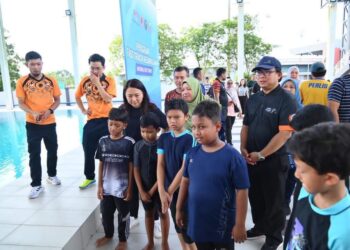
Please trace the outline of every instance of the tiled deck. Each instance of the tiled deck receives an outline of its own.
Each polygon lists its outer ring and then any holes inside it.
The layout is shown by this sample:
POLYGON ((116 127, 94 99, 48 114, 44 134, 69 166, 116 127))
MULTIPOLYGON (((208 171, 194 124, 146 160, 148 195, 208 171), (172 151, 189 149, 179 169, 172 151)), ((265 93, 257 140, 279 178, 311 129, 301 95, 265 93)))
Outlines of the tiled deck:
MULTIPOLYGON (((58 161, 58 175, 62 181, 62 186, 52 186, 46 183, 45 166, 43 170, 43 184, 46 190, 38 199, 31 200, 27 198, 30 188, 30 178, 28 174, 0 189, 0 250, 48 250, 67 249, 71 250, 88 249, 95 249, 95 240, 103 235, 98 206, 99 202, 96 196, 96 186, 86 190, 80 191, 78 186, 83 178, 83 153, 80 147, 60 157, 58 161)), ((143 221, 145 216, 141 205, 140 207, 140 224, 132 229, 128 243, 128 249, 136 250, 141 249, 145 244, 147 239, 143 221)), ((264 239, 247 241, 243 244, 236 244, 237 250, 260 249, 264 239)), ((181 249, 172 224, 169 239, 171 249, 181 249)), ((239 147, 239 132, 243 120, 238 120, 233 129, 233 138, 236 148, 239 147)), ((107 245, 98 249, 104 250, 114 249, 118 240, 114 236, 114 240, 107 245)), ((248 211, 247 229, 253 225, 248 211)), ((160 240, 155 240, 156 249, 160 249, 160 240)))

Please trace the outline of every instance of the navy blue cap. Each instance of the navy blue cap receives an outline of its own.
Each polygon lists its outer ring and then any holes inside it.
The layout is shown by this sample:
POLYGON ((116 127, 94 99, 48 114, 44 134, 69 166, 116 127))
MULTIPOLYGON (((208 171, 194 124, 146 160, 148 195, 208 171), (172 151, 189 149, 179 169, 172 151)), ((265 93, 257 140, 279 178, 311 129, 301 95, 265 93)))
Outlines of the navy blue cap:
POLYGON ((253 72, 257 70, 264 69, 266 70, 273 69, 273 68, 281 70, 282 67, 280 61, 278 60, 274 57, 269 56, 266 56, 262 57, 258 64, 257 64, 255 68, 253 68, 253 72))
POLYGON ((312 64, 311 67, 311 72, 314 73, 325 73, 326 71, 325 65, 321 62, 316 62, 312 64))

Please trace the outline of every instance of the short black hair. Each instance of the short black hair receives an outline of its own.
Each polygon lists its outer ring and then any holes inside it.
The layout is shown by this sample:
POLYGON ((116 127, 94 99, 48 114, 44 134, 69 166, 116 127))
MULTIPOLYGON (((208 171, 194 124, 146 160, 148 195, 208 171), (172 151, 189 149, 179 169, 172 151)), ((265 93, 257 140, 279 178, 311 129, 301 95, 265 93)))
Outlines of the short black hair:
POLYGON ((288 143, 289 152, 293 154, 297 158, 304 162, 316 170, 319 175, 322 175, 328 173, 334 173, 338 175, 340 179, 344 179, 348 177, 350 173, 350 124, 344 123, 337 124, 334 122, 327 122, 318 124, 310 128, 305 129, 299 132, 295 133, 288 143))
POLYGON ((182 99, 173 99, 169 101, 168 101, 165 106, 165 113, 168 113, 169 110, 179 110, 183 112, 186 116, 188 114, 189 110, 188 104, 182 99))
POLYGON ((179 66, 175 68, 173 73, 174 75, 176 71, 177 72, 186 71, 187 77, 189 77, 189 71, 188 67, 184 66, 179 66))
POLYGON ((105 64, 105 58, 102 56, 98 54, 94 54, 90 56, 88 60, 89 65, 91 61, 92 62, 101 62, 101 63, 104 68, 105 64))
POLYGON ((109 112, 108 118, 109 120, 118 121, 125 123, 127 123, 129 119, 128 113, 125 108, 112 108, 109 112))
POLYGON ((314 72, 310 73, 313 75, 311 76, 318 77, 324 77, 326 75, 326 71, 322 72, 314 72))
POLYGON ((193 70, 193 74, 194 78, 197 78, 202 69, 203 68, 198 67, 193 70))
POLYGON ((214 123, 221 121, 221 112, 220 105, 216 102, 212 100, 205 100, 201 102, 195 107, 195 108, 192 114, 192 118, 195 114, 196 115, 200 117, 206 117, 208 118, 214 123))
POLYGON ((155 129, 159 129, 160 127, 160 120, 158 116, 155 113, 151 112, 147 112, 147 113, 142 116, 141 115, 140 122, 140 126, 141 128, 145 128, 149 126, 153 126, 155 129))
POLYGON ((290 125, 294 130, 299 131, 305 128, 307 128, 315 125, 322 122, 328 122, 335 121, 334 115, 333 114, 329 108, 323 105, 319 104, 313 104, 305 106, 301 109, 295 114, 290 122, 290 125))
POLYGON ((29 60, 42 59, 41 55, 39 53, 35 51, 28 51, 30 52, 26 53, 25 57, 25 61, 28 62, 29 60))
POLYGON ((221 67, 222 68, 218 68, 216 72, 216 76, 219 77, 223 74, 226 73, 226 69, 221 67))

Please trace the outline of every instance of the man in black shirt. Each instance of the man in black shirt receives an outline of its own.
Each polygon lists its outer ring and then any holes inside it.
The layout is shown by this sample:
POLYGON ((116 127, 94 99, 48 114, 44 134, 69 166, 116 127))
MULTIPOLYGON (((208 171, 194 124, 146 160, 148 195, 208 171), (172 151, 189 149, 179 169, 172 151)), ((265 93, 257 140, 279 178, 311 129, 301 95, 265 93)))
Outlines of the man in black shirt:
POLYGON ((275 57, 264 56, 253 70, 256 74, 258 83, 262 90, 254 95, 248 100, 246 113, 243 122, 243 126, 241 132, 241 152, 248 164, 248 168, 251 185, 249 192, 249 197, 254 225, 253 228, 247 231, 247 238, 253 238, 262 235, 266 235, 266 240, 261 249, 264 250, 270 249, 275 250, 282 241, 282 232, 285 221, 285 217, 283 211, 283 204, 286 178, 289 165, 288 156, 284 145, 291 135, 292 130, 289 126, 289 119, 296 111, 296 102, 294 98, 280 87, 279 82, 282 77, 280 62, 275 57))

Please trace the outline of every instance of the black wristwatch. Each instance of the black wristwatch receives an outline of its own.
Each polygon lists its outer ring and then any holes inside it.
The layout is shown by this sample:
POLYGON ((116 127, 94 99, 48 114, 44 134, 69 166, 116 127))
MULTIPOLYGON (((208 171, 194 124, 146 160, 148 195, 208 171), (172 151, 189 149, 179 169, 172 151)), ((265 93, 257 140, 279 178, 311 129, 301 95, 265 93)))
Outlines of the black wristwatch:
POLYGON ((53 114, 54 112, 54 110, 50 108, 48 109, 50 112, 50 114, 53 114))

